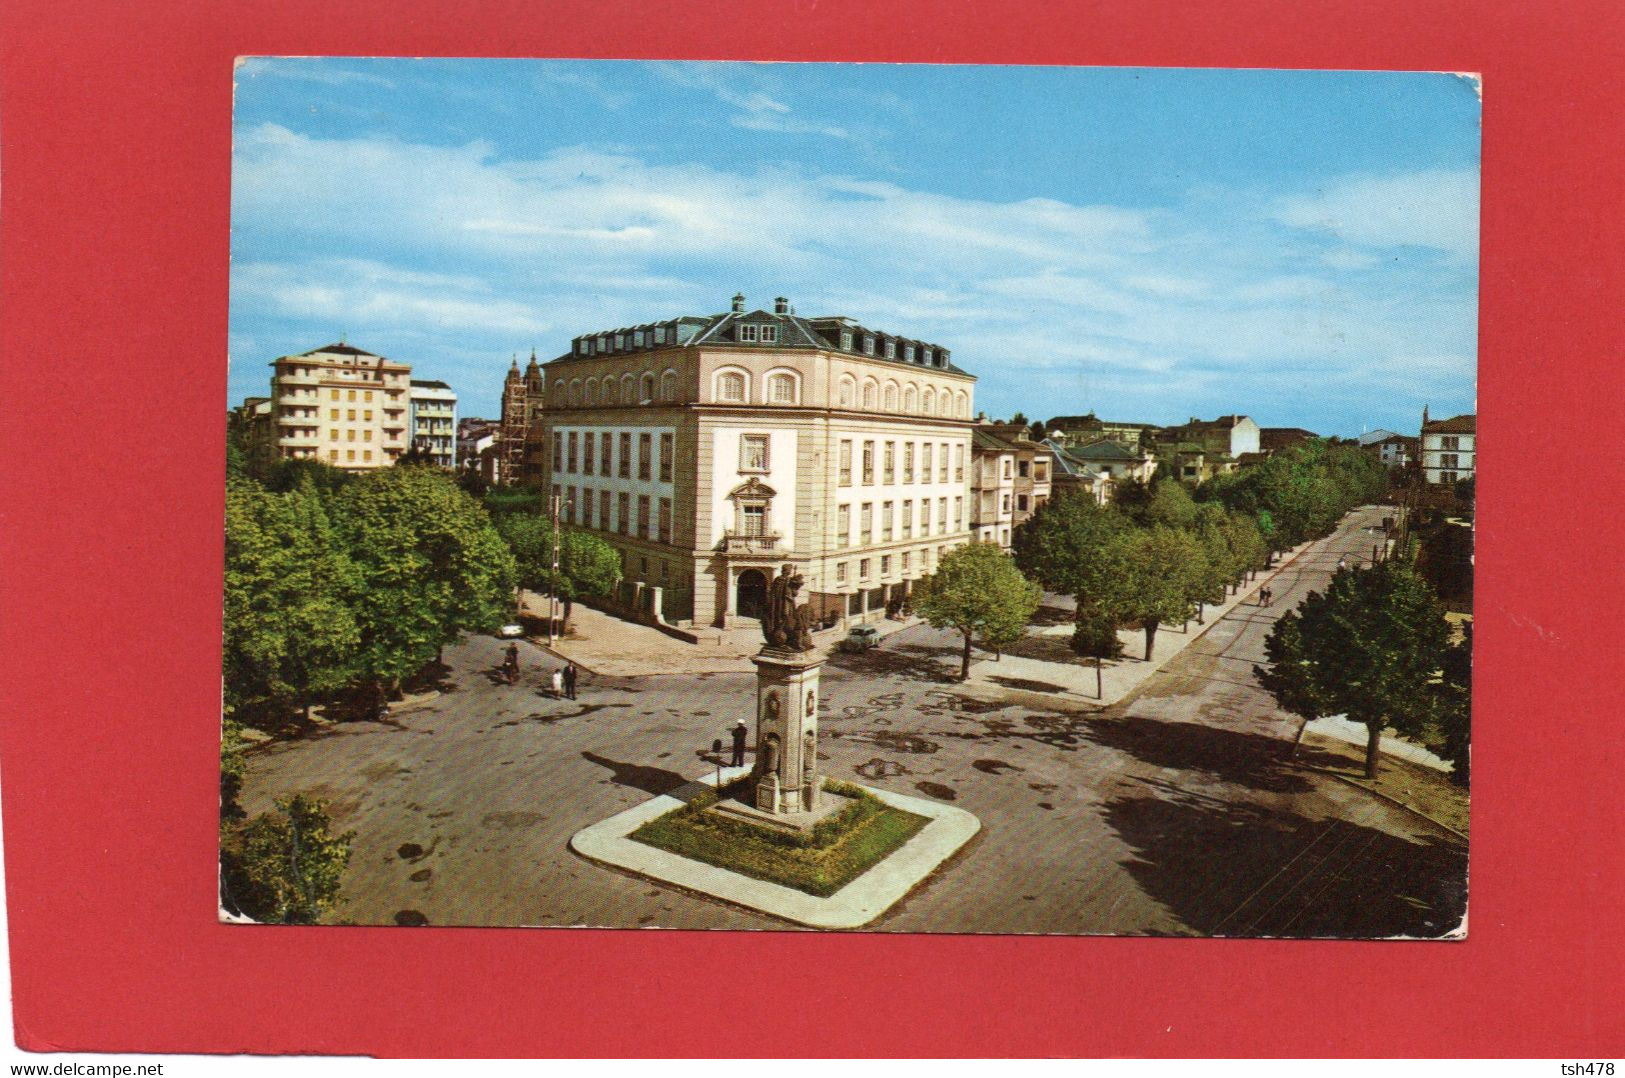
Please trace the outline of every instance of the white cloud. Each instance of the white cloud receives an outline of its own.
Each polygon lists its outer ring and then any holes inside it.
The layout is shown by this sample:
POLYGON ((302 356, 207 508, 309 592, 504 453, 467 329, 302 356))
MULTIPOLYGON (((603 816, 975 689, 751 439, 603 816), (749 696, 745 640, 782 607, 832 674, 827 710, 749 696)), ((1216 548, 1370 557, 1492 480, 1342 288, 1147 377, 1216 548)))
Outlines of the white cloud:
POLYGON ((1478 244, 1479 176, 1474 170, 1428 170, 1395 176, 1351 178, 1306 195, 1285 199, 1276 208, 1278 219, 1291 226, 1322 232, 1356 246, 1383 248, 1418 246, 1434 248, 1463 259, 1476 259, 1478 244))
POLYGON ((233 300, 264 307, 281 314, 353 329, 426 326, 441 330, 470 330, 525 335, 541 334, 551 328, 524 304, 491 295, 489 287, 476 278, 406 271, 363 260, 333 259, 295 266, 267 263, 247 263, 233 268, 233 300))

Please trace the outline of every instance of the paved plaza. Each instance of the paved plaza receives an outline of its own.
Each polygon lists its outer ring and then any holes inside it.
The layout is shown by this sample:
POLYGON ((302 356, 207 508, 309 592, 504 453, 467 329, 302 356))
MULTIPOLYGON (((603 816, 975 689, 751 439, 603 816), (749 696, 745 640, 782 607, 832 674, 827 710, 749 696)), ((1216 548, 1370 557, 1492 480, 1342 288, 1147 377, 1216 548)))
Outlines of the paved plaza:
MULTIPOLYGON (((965 808, 983 821, 980 833, 934 876, 865 930, 894 931, 1332 936, 1437 936, 1455 929, 1465 914, 1466 847, 1456 835, 1314 768, 1314 752, 1295 764, 1282 757, 1298 721, 1275 710, 1250 677, 1273 619, 1325 584, 1342 554, 1369 553, 1378 510, 1362 510, 1302 553, 1274 579, 1275 605, 1267 610, 1244 598, 1118 704, 1098 709, 1023 691, 1001 699, 987 688, 955 685, 958 638, 921 625, 903 629, 873 653, 833 656, 823 670, 821 722, 825 774, 965 808)), ((274 796, 302 789, 329 800, 337 827, 357 832, 337 919, 366 924, 655 926, 686 929, 792 929, 788 923, 589 863, 567 849, 571 834, 710 771, 710 743, 753 712, 755 678, 744 672, 618 677, 583 675, 578 701, 555 700, 542 688, 557 659, 524 644, 522 684, 508 687, 497 675, 504 642, 478 637, 447 650, 441 697, 383 723, 339 723, 254 749, 242 803, 250 813, 267 810, 274 796)))

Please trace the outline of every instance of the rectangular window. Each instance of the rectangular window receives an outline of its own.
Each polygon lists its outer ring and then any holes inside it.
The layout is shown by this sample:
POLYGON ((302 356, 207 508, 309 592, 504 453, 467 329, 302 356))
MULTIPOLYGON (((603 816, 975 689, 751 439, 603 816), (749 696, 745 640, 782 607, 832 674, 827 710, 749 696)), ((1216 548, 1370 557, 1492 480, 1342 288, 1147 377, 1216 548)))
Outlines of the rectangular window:
POLYGON ((600 475, 606 477, 611 476, 612 464, 612 435, 608 432, 604 432, 599 435, 600 449, 600 475))
POLYGON ((622 491, 617 494, 617 531, 621 534, 628 534, 630 529, 630 493, 622 491))
POLYGON ((930 535, 931 511, 931 503, 930 498, 922 499, 919 504, 919 533, 922 538, 930 535))
POLYGON ((915 443, 908 442, 904 444, 903 483, 907 484, 914 482, 915 466, 915 443))
POLYGON ((866 334, 863 339, 863 352, 872 356, 875 352, 875 338, 871 335, 866 334))
POLYGON ((672 541, 672 501, 668 498, 661 498, 659 502, 658 531, 658 541, 668 544, 672 541))
POLYGON ((863 444, 862 455, 862 485, 874 485, 874 462, 875 442, 866 440, 863 444))
MULTIPOLYGON (((583 527, 591 528, 593 524, 594 499, 591 491, 583 489, 581 496, 580 521, 583 527)), ((589 445, 591 440, 589 437, 589 445)))
POLYGON ((363 431, 363 441, 371 442, 373 433, 372 429, 368 428, 363 431))
POLYGON ((896 355, 896 344, 895 340, 888 339, 885 343, 884 348, 884 354, 886 359, 895 359, 896 355))
POLYGON ((571 474, 577 474, 579 462, 578 455, 579 441, 578 432, 570 431, 567 435, 567 462, 566 471, 571 474))
POLYGON ((554 431, 552 439, 553 460, 552 471, 556 473, 562 473, 564 464, 563 447, 563 437, 562 432, 554 431))
POLYGON ((914 504, 913 499, 902 501, 901 518, 902 538, 906 539, 911 538, 913 530, 914 510, 914 504))
POLYGON ((948 520, 948 501, 947 497, 941 497, 938 503, 937 529, 940 534, 947 532, 948 520))
POLYGON ((340 409, 330 409, 330 420, 334 421, 338 421, 340 417, 340 409))
MULTIPOLYGON (((355 389, 347 390, 347 400, 350 402, 355 402, 357 398, 355 389)), ((352 412, 351 418, 353 418, 353 414, 352 412)))
POLYGON ((880 557, 880 572, 883 577, 889 574, 891 570, 891 558, 888 554, 880 557))
POLYGON ((338 441, 340 436, 340 431, 337 427, 330 429, 330 441, 338 441))
POLYGON ((638 528, 637 533, 638 537, 646 539, 650 537, 650 530, 651 500, 649 495, 638 495, 638 528))
POLYGON ((901 554, 901 569, 905 574, 911 569, 911 553, 906 551, 901 554))
POLYGON ((758 339, 758 327, 754 324, 741 324, 737 327, 738 333, 737 339, 742 342, 756 342, 758 339))
POLYGON ((915 359, 915 347, 911 344, 907 344, 904 349, 904 356, 905 362, 913 363, 915 359))
POLYGON ((333 401, 337 401, 341 398, 338 389, 330 390, 330 399, 333 401))
POLYGON ((1011 496, 1008 494, 1004 494, 1002 500, 1002 513, 1008 513, 1011 511, 1011 496))
POLYGON ((894 538, 893 526, 894 522, 894 502, 885 500, 882 505, 882 532, 883 540, 889 542, 894 538))
POLYGON ((1441 448, 1445 450, 1455 450, 1459 448, 1459 439, 1455 436, 1444 436, 1441 440, 1441 448))
POLYGON ((356 452, 353 448, 346 450, 346 458, 347 462, 353 462, 356 458, 356 452))
POLYGON ((760 338, 763 343, 775 343, 777 340, 777 326, 765 325, 760 327, 760 338))
POLYGON ((599 492, 598 519, 598 529, 603 530, 610 530, 611 524, 611 491, 604 490, 599 492))
POLYGON ((363 462, 372 462, 372 454, 371 450, 363 450, 363 462))
POLYGON ((664 344, 666 340, 666 332, 665 327, 657 327, 653 330, 654 344, 664 344))
POLYGON ((949 446, 947 442, 940 445, 939 466, 939 472, 938 481, 942 483, 947 483, 949 476, 949 467, 950 463, 949 454, 949 446))
POLYGON ((853 334, 849 331, 842 331, 840 335, 840 348, 844 351, 851 351, 853 346, 853 334))
POLYGON ((329 452, 329 460, 335 463, 338 459, 339 450, 334 449, 329 452))
POLYGON ((638 466, 638 479, 647 481, 651 478, 652 437, 651 433, 640 433, 638 440, 639 451, 638 466))
POLYGON ((741 533, 747 536, 761 536, 766 534, 766 515, 765 506, 758 504, 747 504, 740 507, 741 533))
POLYGON ((1024 495, 1017 495, 1017 511, 1026 511, 1028 508, 1028 496, 1024 495))
POLYGON ((633 346, 636 348, 642 348, 644 345, 644 335, 643 331, 635 331, 633 335, 633 346))
POLYGON ((674 435, 670 433, 662 433, 660 437, 660 452, 659 477, 662 482, 671 482, 673 478, 674 435))
POLYGON ((1048 460, 1034 460, 1034 478, 1035 482, 1044 482, 1048 481, 1048 460))
POLYGON ((926 442, 921 445, 921 458, 920 481, 928 484, 932 481, 933 463, 933 443, 926 442))
POLYGON ((963 497, 955 497, 954 502, 954 530, 957 531, 963 530, 964 525, 963 502, 963 497))
POLYGON ((357 417, 356 409, 348 409, 346 417, 347 421, 355 421, 357 417))
POLYGON ((838 505, 836 516, 836 532, 835 539, 837 547, 845 548, 849 546, 851 541, 851 505, 838 505))
POLYGON ((896 447, 896 443, 888 440, 884 446, 883 469, 883 482, 887 485, 895 484, 896 447))
POLYGON ((1007 457, 1002 459, 1001 479, 1008 480, 1012 478, 1012 461, 1007 457))
POLYGON ((739 471, 744 472, 767 472, 769 463, 769 436, 764 434, 746 434, 741 437, 739 471))
POLYGON ((954 446, 954 468, 955 474, 954 479, 956 483, 962 483, 964 480, 964 443, 959 443, 954 446))
POLYGON ((873 534, 874 519, 873 508, 873 503, 866 503, 861 504, 859 527, 859 540, 862 545, 871 545, 874 541, 873 534))
POLYGON ((1030 474, 1030 466, 1028 461, 1023 460, 1018 462, 1018 475, 1022 478, 1028 478, 1030 474))
POLYGON ((836 564, 835 581, 839 584, 845 584, 848 579, 848 562, 840 562, 836 564))
POLYGON ((859 580, 865 580, 869 579, 870 573, 870 559, 865 558, 859 560, 859 580))
POLYGON ((619 435, 619 456, 617 472, 619 478, 631 478, 631 460, 632 448, 631 433, 622 431, 619 435))
POLYGON ((617 351, 625 349, 625 334, 616 334, 614 337, 614 346, 617 351))
POLYGON ((592 433, 588 432, 582 435, 582 475, 592 475, 595 471, 595 439, 592 433))
POLYGON ((838 459, 838 486, 852 486, 852 440, 844 439, 839 442, 838 459))
POLYGON ((346 431, 346 440, 352 442, 356 441, 356 430, 352 428, 346 431))

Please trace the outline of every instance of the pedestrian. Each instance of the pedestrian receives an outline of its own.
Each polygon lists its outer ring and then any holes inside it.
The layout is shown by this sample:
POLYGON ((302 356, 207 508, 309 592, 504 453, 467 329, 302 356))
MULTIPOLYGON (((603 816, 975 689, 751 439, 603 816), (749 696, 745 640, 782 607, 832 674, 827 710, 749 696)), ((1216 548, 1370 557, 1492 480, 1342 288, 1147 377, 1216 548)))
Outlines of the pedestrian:
POLYGON ((503 664, 503 672, 510 684, 517 682, 519 670, 519 651, 517 643, 510 643, 507 647, 503 664))
POLYGON ((570 700, 575 700, 577 696, 576 692, 578 672, 573 663, 568 663, 563 672, 563 683, 565 694, 570 700))
POLYGON ((730 766, 743 766, 747 733, 747 727, 745 721, 741 718, 732 731, 732 754, 730 766))
POLYGON ((1261 591, 1262 606, 1266 607, 1270 606, 1272 595, 1270 587, 1264 587, 1261 591))
POLYGON ((552 693, 555 699, 561 699, 564 694, 564 685, 562 671, 555 669, 551 675, 551 683, 552 693))
POLYGON ((1340 557, 1338 564, 1338 569, 1341 570, 1345 568, 1347 564, 1347 555, 1340 557))

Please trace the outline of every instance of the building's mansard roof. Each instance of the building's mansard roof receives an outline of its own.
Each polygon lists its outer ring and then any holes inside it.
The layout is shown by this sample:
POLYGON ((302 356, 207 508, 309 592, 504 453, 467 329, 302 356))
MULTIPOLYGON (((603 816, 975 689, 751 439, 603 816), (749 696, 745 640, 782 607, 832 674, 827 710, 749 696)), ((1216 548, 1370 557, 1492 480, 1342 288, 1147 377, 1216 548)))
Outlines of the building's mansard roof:
POLYGON ((982 428, 976 428, 973 432, 973 449, 999 453, 1017 453, 1021 450, 1017 445, 982 428))
POLYGON ((910 366, 970 376, 951 362, 949 350, 929 342, 871 329, 843 316, 800 317, 782 299, 775 302, 775 311, 744 310, 742 297, 736 297, 734 310, 706 316, 688 316, 603 330, 574 337, 570 351, 551 362, 651 351, 664 348, 695 345, 738 345, 743 347, 808 348, 838 352, 910 366), (774 341, 761 341, 761 327, 773 326, 774 341))
POLYGON ((299 354, 306 357, 321 354, 332 354, 349 355, 379 359, 385 358, 374 353, 343 343, 334 343, 299 354))
POLYGON ((1085 445, 1067 448, 1061 451, 1083 461, 1130 461, 1137 462, 1143 459, 1142 455, 1116 441, 1108 439, 1102 439, 1085 445))

